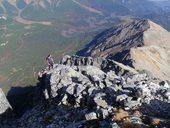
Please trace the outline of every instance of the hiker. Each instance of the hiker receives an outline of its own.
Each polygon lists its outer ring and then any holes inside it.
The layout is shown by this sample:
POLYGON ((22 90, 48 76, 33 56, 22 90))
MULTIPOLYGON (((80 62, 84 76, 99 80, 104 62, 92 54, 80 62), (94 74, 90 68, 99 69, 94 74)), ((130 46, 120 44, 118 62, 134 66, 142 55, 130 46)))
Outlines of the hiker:
POLYGON ((46 61, 48 65, 49 69, 49 70, 53 68, 54 64, 54 62, 53 58, 51 54, 50 54, 46 57, 46 61))

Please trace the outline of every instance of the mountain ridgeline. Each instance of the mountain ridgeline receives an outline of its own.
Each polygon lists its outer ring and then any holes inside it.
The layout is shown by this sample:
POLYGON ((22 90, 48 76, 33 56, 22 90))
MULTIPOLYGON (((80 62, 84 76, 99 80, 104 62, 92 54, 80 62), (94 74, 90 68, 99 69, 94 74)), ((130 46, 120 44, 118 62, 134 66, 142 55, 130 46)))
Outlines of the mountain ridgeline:
POLYGON ((23 128, 80 128, 80 127, 85 128, 129 128, 140 127, 144 128, 159 127, 167 127, 170 123, 169 119, 170 115, 169 109, 170 105, 170 84, 166 81, 161 81, 151 76, 146 72, 137 72, 135 69, 112 60, 101 58, 84 57, 74 56, 64 56, 58 64, 55 64, 53 69, 49 70, 44 70, 39 78, 39 82, 35 88, 29 92, 29 96, 19 95, 17 97, 11 96, 11 98, 15 99, 18 106, 17 108, 13 101, 10 106, 8 102, 4 96, 3 92, 0 92, 0 113, 1 111, 0 120, 0 127, 9 128, 14 128, 18 127, 23 128), (16 109, 20 110, 19 117, 15 111, 16 109), (11 105, 14 110, 9 112, 5 110, 12 110, 11 105), (24 96, 25 100, 21 100, 24 96))
POLYGON ((35 77, 37 76, 31 74, 37 74, 39 70, 43 68, 43 58, 51 52, 58 61, 61 56, 67 54, 72 55, 86 44, 92 40, 95 35, 108 28, 115 25, 123 23, 132 21, 135 19, 144 19, 146 18, 152 20, 152 21, 161 25, 168 30, 170 30, 170 23, 169 14, 168 3, 162 2, 158 2, 147 0, 106 0, 108 1, 100 0, 0 0, 0 66, 4 66, 0 70, 0 86, 6 92, 13 86, 19 86, 32 85, 36 84, 35 77), (17 57, 19 56, 18 60, 12 59, 17 57))
POLYGON ((83 56, 102 57, 115 60, 135 68, 139 70, 147 70, 151 72, 154 76, 162 79, 169 80, 170 76, 170 69, 169 65, 170 59, 170 51, 169 53, 170 47, 170 33, 166 30, 160 26, 148 20, 135 20, 135 21, 114 27, 111 28, 107 30, 96 36, 92 42, 88 44, 85 48, 76 53, 78 54, 77 55, 83 56))
MULTIPOLYGON (((155 2, 147 0, 109 0, 105 1, 99 0, 92 0, 94 1, 88 0, 12 0, 14 1, 8 0, 0 0, 0 13, 1 15, 14 16, 20 16, 25 19, 29 20, 38 21, 50 21, 48 22, 54 21, 52 22, 59 21, 67 21, 71 16, 76 17, 82 22, 83 19, 79 19, 78 17, 85 18, 90 17, 94 17, 98 19, 109 17, 116 20, 116 18, 121 19, 122 19, 126 18, 121 16, 131 17, 150 18, 155 21, 164 25, 161 19, 156 18, 161 15, 168 20, 165 22, 169 22, 166 14, 167 12, 168 11, 164 9, 164 6, 159 6, 159 4, 155 2)), ((166 26, 168 29, 168 24, 167 26, 166 26)))
POLYGON ((160 26, 148 20, 134 20, 134 21, 111 28, 98 35, 95 40, 90 43, 86 48, 77 53, 88 57, 72 56, 67 55, 61 58, 59 63, 54 65, 52 69, 47 68, 39 73, 37 86, 33 87, 24 87, 26 88, 13 87, 8 94, 8 100, 0 89, 0 127, 11 128, 21 127, 22 128, 58 128, 62 127, 67 128, 80 128, 78 127, 86 128, 90 127, 95 128, 97 127, 102 128, 129 128, 140 127, 144 128, 157 127, 166 127, 170 125, 170 114, 169 110, 170 106, 170 85, 168 81, 169 75, 169 41, 170 39, 169 32, 164 29, 160 26))
POLYGON ((162 27, 169 28, 169 7, 165 8, 165 2, 160 5, 156 2, 148 0, 55 0, 0 0, 0 24, 2 22, 0 34, 2 34, 0 38, 0 67, 4 67, 0 71, 0 128, 139 128, 170 127, 170 41, 170 33, 162 27), (50 68, 46 68, 39 72, 43 60, 48 52, 52 53, 57 59, 62 58, 50 68), (19 87, 19 85, 37 80, 38 76, 38 81, 35 86, 19 87), (2 88, 9 84, 10 91, 5 95, 2 88), (92 40, 89 44, 83 42, 83 38, 87 41, 92 40), (148 18, 153 20, 146 20, 142 18, 148 18), (64 55, 68 53, 77 55, 64 55), (99 33, 102 29, 103 32, 99 33), (96 33, 98 34, 93 38, 96 33))
MULTIPOLYGON (((100 14, 114 12, 118 14, 125 14, 129 13, 138 14, 146 14, 146 12, 153 13, 158 13, 158 8, 155 3, 147 0, 139 1, 141 0, 107 0, 109 1, 96 0, 90 1, 92 0, 12 0, 14 1, 8 0, 1 0, 0 3, 1 3, 0 10, 1 8, 1 13, 6 13, 12 15, 17 15, 18 11, 19 13, 18 9, 21 10, 23 10, 23 15, 25 14, 29 15, 27 14, 33 15, 32 12, 28 12, 31 8, 32 10, 33 11, 42 14, 42 13, 55 12, 57 8, 62 8, 64 12, 65 11, 67 11, 63 9, 66 9, 68 7, 76 7, 75 10, 79 7, 91 12, 100 14), (8 8, 11 7, 11 9, 8 8), (101 12, 101 13, 99 12, 100 10, 101 12), (97 11, 98 9, 98 13, 97 11)), ((70 8, 68 9, 72 10, 74 9, 70 8)), ((60 12, 61 14, 61 9, 60 12)))

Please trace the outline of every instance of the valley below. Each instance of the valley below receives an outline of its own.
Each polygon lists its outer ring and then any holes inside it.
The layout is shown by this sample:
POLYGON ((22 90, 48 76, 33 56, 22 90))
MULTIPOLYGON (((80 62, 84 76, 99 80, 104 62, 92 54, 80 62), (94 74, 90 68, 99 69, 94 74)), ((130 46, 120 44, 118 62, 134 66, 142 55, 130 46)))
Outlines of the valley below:
POLYGON ((141 0, 62 0, 0 0, 0 127, 5 128, 168 128, 170 125, 170 32, 170 16, 169 1, 141 0), (47 68, 46 56, 50 54, 54 57, 54 64, 51 69, 47 68))
POLYGON ((31 0, 27 1, 17 0, 19 1, 1 0, 0 3, 0 65, 0 87, 6 92, 12 87, 19 86, 36 85, 37 80, 36 80, 38 71, 39 71, 45 67, 44 59, 49 53, 53 54, 56 62, 64 55, 67 54, 71 55, 75 54, 78 50, 82 49, 85 45, 94 40, 96 35, 109 28, 118 24, 129 22, 133 21, 135 19, 144 18, 148 18, 152 19, 156 22, 161 24, 169 30, 168 10, 164 13, 161 15, 160 13, 162 6, 158 7, 155 3, 149 2, 145 0, 144 2, 138 1, 130 1, 124 2, 123 0, 117 1, 118 0, 113 1, 109 0, 104 3, 101 1, 94 1, 68 0, 70 1, 62 0, 55 0, 57 1, 47 0, 33 1, 31 0), (147 5, 144 12, 142 5, 147 5))

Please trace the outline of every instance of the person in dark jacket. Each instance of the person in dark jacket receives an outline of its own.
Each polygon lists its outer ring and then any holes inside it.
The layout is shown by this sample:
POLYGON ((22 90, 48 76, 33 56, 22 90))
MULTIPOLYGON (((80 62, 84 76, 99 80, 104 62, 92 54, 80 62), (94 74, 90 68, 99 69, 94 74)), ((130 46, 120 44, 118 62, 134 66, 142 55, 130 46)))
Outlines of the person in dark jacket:
POLYGON ((54 64, 54 60, 51 54, 50 54, 46 57, 46 61, 48 65, 49 70, 53 68, 54 64))

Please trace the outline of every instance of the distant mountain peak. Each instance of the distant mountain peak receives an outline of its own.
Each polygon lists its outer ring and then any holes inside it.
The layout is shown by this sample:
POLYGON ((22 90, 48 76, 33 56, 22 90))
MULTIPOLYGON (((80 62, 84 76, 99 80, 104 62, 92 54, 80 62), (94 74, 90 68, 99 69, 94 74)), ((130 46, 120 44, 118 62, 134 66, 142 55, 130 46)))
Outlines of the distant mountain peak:
POLYGON ((170 33, 168 31, 161 26, 157 24, 150 20, 148 20, 148 23, 150 27, 147 31, 145 31, 144 35, 145 43, 144 41, 145 45, 155 45, 159 44, 163 46, 163 45, 165 46, 170 44, 169 41, 170 43, 170 35, 169 37, 170 33))
POLYGON ((147 70, 151 72, 155 77, 163 79, 169 80, 170 76, 170 64, 169 66, 170 58, 170 33, 166 30, 160 26, 153 22, 149 20, 136 20, 129 23, 122 24, 116 27, 111 28, 98 35, 86 48, 78 52, 78 55, 100 57, 110 58, 128 65, 133 66, 138 70, 147 70))

